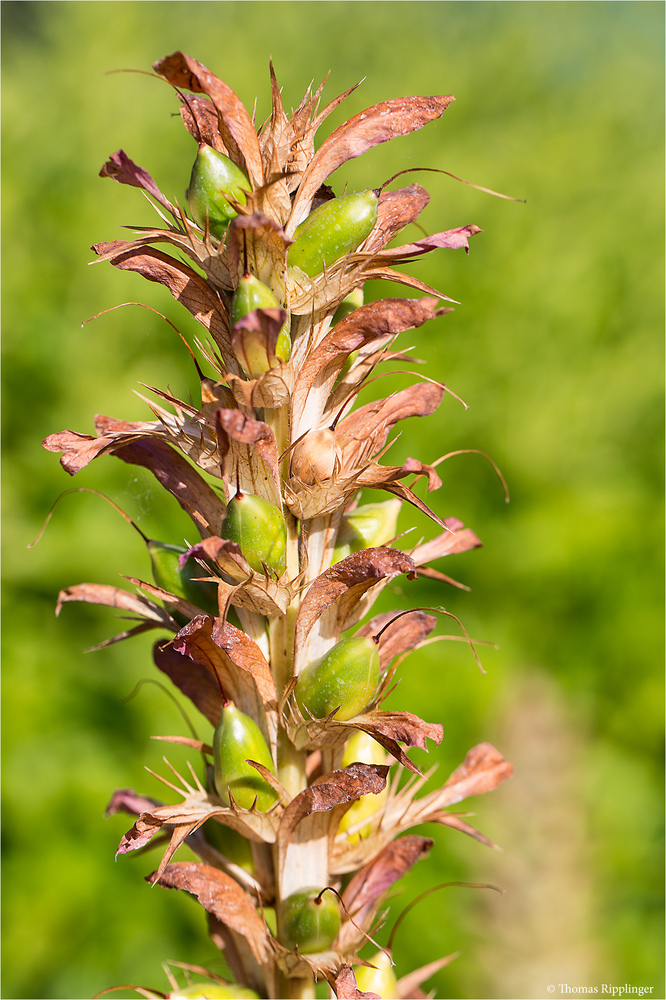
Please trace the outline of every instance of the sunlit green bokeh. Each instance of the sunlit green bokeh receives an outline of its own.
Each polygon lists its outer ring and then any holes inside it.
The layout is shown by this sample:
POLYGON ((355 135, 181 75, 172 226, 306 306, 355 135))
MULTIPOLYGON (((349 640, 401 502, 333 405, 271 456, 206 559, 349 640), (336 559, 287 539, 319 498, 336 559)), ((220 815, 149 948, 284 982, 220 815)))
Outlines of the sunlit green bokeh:
MULTIPOLYGON (((82 651, 125 627, 111 610, 67 605, 58 621, 52 613, 58 589, 85 580, 122 585, 121 575, 147 578, 150 564, 141 539, 101 499, 81 493, 64 499, 39 546, 27 550, 57 494, 74 485, 107 492, 151 536, 178 543, 193 536, 191 522, 142 470, 102 458, 71 481, 39 441, 64 427, 91 434, 94 413, 145 420, 147 384, 197 399, 196 373, 182 344, 164 320, 133 305, 82 325, 82 321, 121 302, 142 301, 163 312, 193 341, 195 322, 159 287, 91 260, 90 244, 123 237, 125 224, 151 224, 156 216, 141 193, 96 177, 105 158, 120 147, 150 172, 167 196, 182 201, 196 147, 178 120, 172 89, 150 76, 106 73, 119 69, 149 70, 153 60, 181 48, 219 73, 262 121, 270 111, 268 61, 272 57, 287 108, 330 71, 327 99, 366 79, 330 120, 330 127, 379 100, 415 93, 453 93, 457 99, 439 122, 350 162, 332 177, 337 192, 377 186, 400 169, 430 166, 527 201, 498 200, 439 174, 407 175, 432 193, 421 223, 430 232, 474 222, 483 228, 468 253, 438 251, 408 269, 460 303, 453 314, 402 337, 400 343, 469 405, 448 396, 435 417, 408 423, 386 460, 396 464, 410 454, 427 462, 462 448, 481 449, 499 464, 511 487, 508 507, 491 467, 480 455, 459 455, 439 466, 444 487, 427 499, 440 516, 458 515, 480 535, 485 547, 439 565, 473 592, 402 582, 383 596, 383 608, 444 604, 477 639, 499 642, 499 649, 480 646, 484 677, 464 644, 437 643, 405 660, 390 704, 445 724, 441 748, 411 754, 423 769, 435 761, 446 776, 474 743, 489 739, 519 766, 513 782, 470 804, 480 828, 504 848, 500 855, 448 828, 429 829, 436 847, 406 878, 387 923, 424 888, 454 879, 507 886, 506 896, 459 888, 442 890, 408 916, 395 943, 398 974, 457 950, 462 956, 428 982, 440 997, 545 997, 547 984, 650 986, 663 997, 661 897, 662 324, 663 4, 654 2, 84 2, 3 2, 4 635, 4 998, 83 998, 120 982, 167 988, 161 962, 170 959, 223 968, 195 902, 144 883, 158 856, 112 858, 130 817, 102 818, 113 788, 132 787, 154 797, 170 795, 143 767, 167 773, 152 734, 187 732, 176 705, 153 684, 125 701, 141 678, 157 679, 148 636, 86 655, 82 651)), ((399 528, 428 536, 434 531, 423 516, 404 510, 399 528)), ((410 385, 413 377, 399 374, 371 387, 384 393, 410 385)), ((169 759, 182 769, 189 754, 169 747, 169 759)), ((397 293, 392 285, 375 286, 370 297, 397 293)), ((439 634, 460 631, 444 619, 439 634)))

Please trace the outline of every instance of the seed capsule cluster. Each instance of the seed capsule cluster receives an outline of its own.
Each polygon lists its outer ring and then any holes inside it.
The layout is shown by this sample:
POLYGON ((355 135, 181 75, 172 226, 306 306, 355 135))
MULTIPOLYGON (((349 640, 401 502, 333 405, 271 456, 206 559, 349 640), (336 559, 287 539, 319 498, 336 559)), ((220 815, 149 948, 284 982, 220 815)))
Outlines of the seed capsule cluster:
MULTIPOLYGON (((510 767, 489 743, 476 747, 444 786, 417 798, 425 781, 407 751, 442 739, 442 724, 381 707, 400 659, 426 641, 438 618, 421 610, 371 614, 375 597, 395 578, 406 585, 421 572, 451 581, 426 563, 481 544, 456 517, 440 518, 413 489, 421 476, 432 490, 440 484, 433 465, 409 457, 401 467, 380 463, 390 433, 401 418, 431 414, 444 398, 444 386, 430 379, 360 407, 356 398, 378 366, 400 357, 394 338, 450 311, 441 305, 446 296, 393 267, 438 248, 464 248, 479 227, 465 226, 395 248, 388 247, 428 202, 421 186, 336 195, 323 182, 349 158, 439 118, 453 98, 442 96, 392 99, 352 117, 316 149, 315 132, 338 101, 318 112, 321 87, 288 116, 272 76, 272 115, 259 132, 234 91, 194 59, 178 51, 155 64, 156 73, 176 88, 184 124, 198 145, 184 212, 158 194, 173 218, 164 228, 135 240, 96 245, 98 256, 164 284, 204 330, 199 405, 162 393, 151 423, 99 418, 99 444, 67 430, 45 440, 72 473, 101 453, 147 467, 188 513, 201 538, 193 545, 148 542, 156 586, 138 581, 141 595, 84 584, 61 595, 61 600, 91 600, 127 609, 139 623, 122 637, 151 628, 167 630, 154 647, 155 664, 201 712, 213 738, 172 737, 201 752, 206 766, 196 779, 182 777, 182 802, 161 805, 125 790, 115 793, 112 811, 136 812, 136 825, 121 841, 119 854, 147 845, 161 827, 171 840, 149 881, 190 892, 208 912, 214 942, 223 949, 233 983, 195 983, 172 990, 171 997, 309 997, 323 978, 337 996, 360 996, 355 987, 387 997, 414 990, 418 972, 402 987, 386 954, 375 955, 372 973, 358 961, 393 885, 433 844, 410 827, 442 822, 445 808, 466 795, 488 790, 510 774, 510 767), (434 538, 401 548, 398 514, 411 504, 432 519, 434 538), (371 300, 372 278, 391 279, 420 296, 371 300), (200 859, 192 863, 175 852, 185 842, 200 859)), ((104 175, 155 194, 158 189, 148 174, 119 152, 104 175)))

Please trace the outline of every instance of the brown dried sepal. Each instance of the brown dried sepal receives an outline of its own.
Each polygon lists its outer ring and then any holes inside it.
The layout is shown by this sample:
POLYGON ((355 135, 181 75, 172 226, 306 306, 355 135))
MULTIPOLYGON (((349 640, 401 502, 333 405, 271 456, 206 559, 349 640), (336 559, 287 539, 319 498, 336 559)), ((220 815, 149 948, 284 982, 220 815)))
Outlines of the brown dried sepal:
POLYGON ((183 889, 195 896, 204 908, 223 924, 244 937, 257 961, 261 964, 266 963, 270 956, 269 934, 251 899, 235 880, 215 867, 192 862, 171 863, 161 874, 155 872, 146 878, 152 885, 156 882, 166 888, 183 889))
POLYGON ((294 647, 295 651, 295 674, 320 655, 339 637, 351 610, 369 589, 381 581, 405 574, 410 578, 414 578, 415 566, 410 557, 403 552, 384 546, 367 549, 351 554, 320 575, 310 586, 302 602, 296 623, 294 647), (311 636, 313 629, 319 623, 319 636, 326 637, 326 645, 322 647, 317 635, 311 636))
POLYGON ((277 845, 284 862, 286 850, 299 823, 311 814, 329 812, 338 806, 352 803, 367 794, 377 794, 385 788, 389 767, 385 765, 355 763, 344 769, 333 771, 317 779, 307 788, 296 796, 285 810, 277 834, 277 845))
POLYGON ((235 583, 229 592, 228 599, 229 603, 266 616, 271 617, 285 613, 293 597, 293 589, 285 577, 277 581, 268 576, 254 572, 245 559, 237 543, 211 535, 188 551, 188 556, 211 560, 217 564, 223 574, 227 575, 235 583))
POLYGON ((180 631, 172 641, 173 650, 188 657, 193 663, 210 671, 215 683, 239 709, 254 719, 262 730, 267 741, 274 752, 277 738, 277 699, 274 681, 268 664, 260 648, 251 638, 228 622, 204 616, 198 616, 180 631))
POLYGON ((210 98, 217 112, 219 131, 230 158, 238 165, 246 170, 253 187, 260 187, 264 181, 260 150, 255 130, 243 104, 229 86, 196 60, 181 52, 176 52, 153 64, 154 70, 175 87, 205 94, 210 98))
MULTIPOLYGON (((277 446, 273 430, 265 423, 247 416, 237 408, 218 409, 215 415, 217 430, 218 447, 223 475, 227 483, 239 483, 241 490, 264 498, 280 509, 282 505, 277 446)), ((275 330, 276 337, 280 327, 275 330)))
POLYGON ((434 843, 432 839, 414 835, 410 835, 396 840, 384 847, 370 863, 361 868, 351 880, 343 893, 343 902, 353 921, 347 920, 343 923, 338 940, 341 951, 350 950, 359 946, 365 938, 354 925, 368 926, 372 920, 383 896, 412 866, 430 850, 434 843))
POLYGON ((437 618, 422 611, 415 611, 407 615, 396 618, 398 611, 391 611, 376 616, 356 631, 357 636, 371 636, 376 634, 393 620, 394 624, 387 628, 380 637, 378 649, 382 671, 387 669, 393 659, 411 650, 418 648, 427 638, 437 624, 437 618))
POLYGON ((337 1000, 383 1000, 379 995, 371 992, 363 992, 358 990, 355 976, 352 968, 348 965, 343 965, 338 971, 335 976, 329 979, 330 986, 335 994, 337 1000))

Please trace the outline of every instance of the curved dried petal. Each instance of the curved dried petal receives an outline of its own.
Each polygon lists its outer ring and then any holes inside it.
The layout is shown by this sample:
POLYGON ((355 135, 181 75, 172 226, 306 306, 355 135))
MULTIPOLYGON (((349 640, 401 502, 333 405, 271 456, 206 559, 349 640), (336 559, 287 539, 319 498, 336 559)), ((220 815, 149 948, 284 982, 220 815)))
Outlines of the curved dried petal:
POLYGON ((398 136, 407 134, 440 117, 452 101, 453 96, 444 96, 399 98, 380 103, 354 116, 334 131, 321 146, 304 173, 295 201, 287 229, 289 235, 293 234, 296 227, 306 216, 315 193, 326 178, 345 162, 360 155, 372 147, 398 136))
POLYGON ((188 89, 196 93, 204 93, 211 99, 218 113, 220 132, 230 157, 242 166, 239 162, 239 151, 253 187, 260 187, 264 181, 260 149, 255 130, 243 104, 229 86, 196 60, 181 52, 176 52, 152 65, 154 70, 175 87, 188 89))
POLYGON ((194 895, 205 909, 230 929, 243 936, 248 943, 258 963, 267 961, 270 953, 268 932, 251 899, 232 877, 212 866, 193 862, 181 862, 169 865, 157 880, 152 874, 148 879, 151 883, 157 881, 166 888, 184 889, 194 895))

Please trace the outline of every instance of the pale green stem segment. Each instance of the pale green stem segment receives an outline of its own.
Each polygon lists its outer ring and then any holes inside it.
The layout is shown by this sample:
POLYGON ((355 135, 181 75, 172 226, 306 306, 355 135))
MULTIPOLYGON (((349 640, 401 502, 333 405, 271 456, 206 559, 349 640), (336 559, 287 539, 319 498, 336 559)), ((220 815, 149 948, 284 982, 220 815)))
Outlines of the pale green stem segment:
MULTIPOLYGON (((269 633, 271 666, 279 700, 293 673, 294 634, 300 599, 296 596, 284 615, 270 619, 269 633)), ((295 748, 281 726, 278 731, 277 752, 277 777, 290 795, 294 796, 307 787, 306 770, 306 753, 295 748)), ((286 559, 288 579, 293 580, 300 574, 299 543, 299 522, 286 508, 284 512, 287 529, 286 559)), ((278 973, 278 996, 291 1000, 315 1000, 316 994, 314 979, 298 978, 288 978, 278 973)), ((290 444, 289 405, 276 410, 265 412, 265 420, 273 428, 279 454, 283 454, 290 444)), ((280 471, 283 480, 288 476, 289 454, 283 460, 280 471)), ((276 870, 280 860, 275 856, 276 870)), ((278 884, 278 903, 280 893, 278 884)))
MULTIPOLYGON (((293 673, 293 649, 295 625, 299 603, 296 597, 283 616, 273 618, 270 622, 270 641, 271 665, 279 700, 293 673)), ((307 786, 305 770, 306 752, 297 750, 281 727, 278 734, 278 779, 293 797, 307 786)), ((286 550, 287 574, 290 580, 295 579, 300 573, 299 552, 299 525, 297 520, 286 508, 284 512, 287 528, 287 543, 286 550)), ((289 405, 276 410, 266 411, 265 418, 274 431, 279 455, 287 450, 289 442, 289 405)), ((289 460, 288 455, 283 461, 281 473, 285 478, 289 460)))
POLYGON ((280 973, 278 979, 279 990, 278 995, 289 1000, 315 1000, 316 994, 316 988, 314 979, 310 980, 303 978, 286 978, 280 973))

